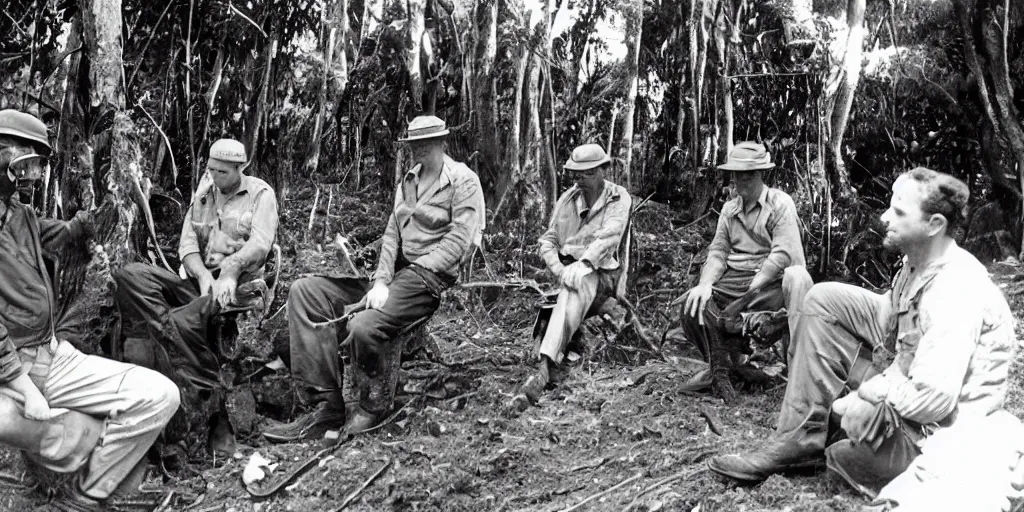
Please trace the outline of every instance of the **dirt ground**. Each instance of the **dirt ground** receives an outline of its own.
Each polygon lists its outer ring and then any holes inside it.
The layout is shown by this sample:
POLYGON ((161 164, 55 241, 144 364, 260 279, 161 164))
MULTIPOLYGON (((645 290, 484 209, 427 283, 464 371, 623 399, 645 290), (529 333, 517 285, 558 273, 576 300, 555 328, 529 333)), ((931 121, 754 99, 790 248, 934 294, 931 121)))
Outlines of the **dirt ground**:
MULTIPOLYGON (((680 390, 681 384, 701 367, 688 347, 665 345, 663 357, 645 358, 637 351, 575 362, 566 378, 537 405, 513 420, 502 414, 503 407, 529 372, 526 359, 530 342, 532 291, 459 290, 451 292, 428 328, 442 354, 436 361, 417 357, 404 365, 397 406, 402 410, 385 428, 341 445, 277 495, 262 501, 249 496, 240 479, 247 460, 256 451, 278 466, 266 479, 273 483, 325 446, 323 441, 272 446, 255 435, 241 439, 236 457, 196 463, 194 473, 184 470, 165 476, 153 470, 135 501, 165 503, 163 510, 222 511, 333 511, 354 493, 345 510, 558 511, 580 505, 579 510, 694 511, 855 511, 865 501, 821 469, 812 474, 776 476, 757 486, 740 486, 708 473, 704 461, 712 455, 755 448, 770 435, 785 387, 745 393, 734 405, 680 390), (369 478, 384 467, 378 479, 369 478)), ((671 326, 668 302, 688 284, 696 268, 686 273, 688 240, 649 236, 638 232, 640 257, 636 290, 642 319, 656 338, 671 326)), ((30 510, 47 499, 40 490, 0 489, 0 510, 30 510)), ((19 455, 0 449, 0 467, 7 480, 18 479, 24 470, 19 455)), ((1024 411, 1020 359, 1013 367, 1010 409, 1019 415, 1024 411)), ((1017 284, 1018 268, 996 263, 991 269, 1010 292, 1017 284)), ((318 254, 297 254, 292 269, 295 275, 318 264, 318 254)), ((266 377, 263 386, 290 386, 286 369, 266 377)), ((1009 293, 1015 312, 1024 311, 1020 297, 1009 293)))

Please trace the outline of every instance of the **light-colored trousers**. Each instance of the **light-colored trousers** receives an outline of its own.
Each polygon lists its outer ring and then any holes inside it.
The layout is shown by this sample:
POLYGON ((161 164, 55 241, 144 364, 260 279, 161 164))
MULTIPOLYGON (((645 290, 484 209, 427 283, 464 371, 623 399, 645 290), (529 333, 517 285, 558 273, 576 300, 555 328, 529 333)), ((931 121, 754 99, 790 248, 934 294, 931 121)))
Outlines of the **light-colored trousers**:
POLYGON ((559 291, 556 304, 553 309, 539 349, 539 354, 547 357, 555 363, 561 363, 567 345, 585 318, 599 293, 603 295, 613 293, 620 271, 597 271, 584 276, 578 289, 571 290, 563 286, 559 291))
MULTIPOLYGON (((24 368, 46 399, 50 407, 77 411, 104 419, 103 433, 97 447, 92 451, 79 482, 81 490, 89 496, 98 499, 106 499, 129 474, 150 448, 179 406, 180 394, 175 384, 160 373, 141 367, 83 353, 66 341, 22 349, 19 353, 24 368)), ((68 468, 50 467, 56 471, 68 468)), ((46 467, 46 460, 40 461, 46 467)))

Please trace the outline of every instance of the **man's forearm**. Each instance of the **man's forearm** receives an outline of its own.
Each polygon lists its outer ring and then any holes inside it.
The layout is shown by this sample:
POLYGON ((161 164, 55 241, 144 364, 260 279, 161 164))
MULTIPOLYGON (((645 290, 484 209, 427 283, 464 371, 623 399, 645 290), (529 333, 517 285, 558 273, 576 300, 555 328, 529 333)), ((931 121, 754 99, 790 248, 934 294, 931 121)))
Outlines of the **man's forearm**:
POLYGON ((716 256, 709 254, 708 258, 703 267, 699 283, 701 285, 711 285, 718 281, 724 273, 726 267, 726 263, 723 257, 716 256))
POLYGON ((17 393, 21 395, 23 399, 27 399, 30 396, 43 396, 41 392, 35 384, 31 380, 28 373, 23 373, 7 383, 8 387, 17 393))
POLYGON ((182 262, 187 274, 195 278, 199 278, 202 275, 209 272, 204 263, 199 253, 192 253, 185 256, 182 262))

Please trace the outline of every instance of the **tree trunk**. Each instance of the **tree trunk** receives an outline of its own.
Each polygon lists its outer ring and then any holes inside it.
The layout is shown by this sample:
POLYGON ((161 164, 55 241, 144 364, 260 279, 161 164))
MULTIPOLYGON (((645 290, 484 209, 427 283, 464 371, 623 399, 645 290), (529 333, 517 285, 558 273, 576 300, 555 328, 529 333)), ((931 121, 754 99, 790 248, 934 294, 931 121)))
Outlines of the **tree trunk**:
POLYGON ((270 38, 264 50, 266 54, 261 82, 252 121, 248 125, 244 142, 250 160, 257 159, 261 132, 268 110, 268 100, 274 61, 278 47, 277 34, 276 30, 270 34, 270 38))
MULTIPOLYGON (((543 61, 544 81, 542 87, 546 93, 548 106, 545 118, 542 142, 542 150, 546 164, 545 203, 544 218, 548 217, 557 200, 558 180, 558 173, 555 160, 557 135, 557 125, 555 121, 555 98, 553 90, 553 84, 554 78, 552 74, 553 52, 553 21, 557 14, 555 10, 555 0, 548 0, 545 10, 544 33, 544 45, 545 57, 543 61)), ((537 95, 543 95, 540 89, 537 95)))
POLYGON ((691 105, 691 128, 692 132, 691 149, 695 180, 700 169, 706 165, 701 146, 702 138, 701 127, 703 111, 702 106, 704 99, 704 83, 709 43, 709 25, 713 20, 713 14, 716 9, 717 0, 691 0, 690 57, 691 85, 693 97, 691 105))
POLYGON ((496 81, 493 75, 497 52, 497 30, 498 0, 482 0, 477 11, 483 18, 477 26, 483 26, 479 49, 474 90, 477 96, 474 106, 477 114, 474 118, 476 122, 476 132, 479 136, 479 147, 481 151, 479 168, 485 190, 495 189, 495 182, 503 170, 500 164, 500 147, 497 134, 498 116, 496 81))
POLYGON ((427 0, 407 0, 407 16, 405 50, 405 64, 409 82, 408 91, 414 114, 420 114, 423 110, 424 82, 421 70, 421 54, 425 29, 425 23, 424 14, 427 0))
POLYGON ((337 29, 333 20, 327 20, 327 9, 325 9, 322 21, 321 38, 324 54, 322 70, 323 75, 318 93, 318 104, 315 118, 312 138, 310 142, 309 155, 305 168, 309 176, 318 176, 319 159, 321 150, 321 139, 325 115, 327 111, 327 91, 332 75, 333 56, 337 29))
POLYGON ((542 163, 542 156, 543 134, 541 128, 539 104, 543 93, 540 82, 541 69, 543 65, 542 58, 539 54, 535 54, 530 65, 529 80, 527 87, 528 97, 526 152, 526 157, 523 168, 523 178, 527 192, 524 196, 523 210, 524 218, 542 222, 549 209, 547 200, 546 181, 541 169, 542 163))
POLYGON ((642 32, 644 0, 637 0, 634 4, 626 6, 623 13, 626 20, 626 44, 627 48, 626 65, 626 77, 628 89, 625 101, 623 139, 625 186, 628 190, 632 190, 632 162, 634 131, 635 105, 638 88, 638 66, 642 32))
POLYGON ((854 199, 854 194, 842 154, 842 145, 857 86, 861 75, 863 48, 865 32, 865 0, 848 0, 847 9, 847 19, 848 31, 845 55, 841 63, 841 77, 831 113, 827 157, 827 168, 832 186, 831 193, 840 205, 847 204, 854 199))
POLYGON ((720 2, 715 22, 714 34, 715 38, 716 79, 717 113, 717 132, 718 152, 716 156, 718 162, 725 162, 733 147, 733 107, 731 93, 731 82, 729 76, 729 55, 728 46, 730 42, 728 22, 731 18, 735 24, 735 18, 727 11, 731 10, 729 0, 724 0, 720 2))
POLYGON ((494 212, 495 218, 501 212, 512 191, 523 179, 523 160, 521 144, 522 136, 522 110, 527 66, 530 59, 530 53, 525 43, 521 43, 519 47, 516 63, 515 88, 511 110, 511 116, 510 129, 508 133, 507 154, 506 161, 510 163, 510 177, 506 178, 502 193, 494 212))

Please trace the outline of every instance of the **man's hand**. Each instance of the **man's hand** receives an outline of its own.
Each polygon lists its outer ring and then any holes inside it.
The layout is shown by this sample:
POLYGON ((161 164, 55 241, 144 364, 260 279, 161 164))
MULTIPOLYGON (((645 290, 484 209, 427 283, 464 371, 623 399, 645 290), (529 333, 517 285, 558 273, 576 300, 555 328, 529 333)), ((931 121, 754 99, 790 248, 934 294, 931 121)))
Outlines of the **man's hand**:
POLYGON ((211 291, 213 298, 217 301, 221 308, 227 308, 235 299, 235 294, 237 287, 237 279, 230 276, 221 275, 217 280, 213 282, 211 291))
POLYGON ((559 262, 556 262, 553 266, 549 267, 549 270, 553 275, 556 279, 560 280, 566 268, 566 266, 559 262))
POLYGON ((209 271, 204 269, 196 278, 197 279, 200 293, 201 296, 205 296, 209 294, 212 290, 213 285, 215 281, 212 275, 209 271))
POLYGON ((29 392, 25 394, 24 414, 26 418, 34 420, 47 421, 51 419, 53 415, 48 403, 43 395, 37 390, 34 392, 29 392))
POLYGON ((862 384, 857 390, 857 395, 863 400, 873 404, 882 403, 887 397, 891 384, 889 380, 881 375, 877 375, 862 384))
POLYGON ((703 313, 712 295, 712 285, 699 285, 690 290, 687 295, 683 310, 684 313, 698 318, 699 325, 703 326, 704 322, 703 313))
POLYGON ((367 309, 380 309, 387 301, 389 294, 388 286, 382 282, 377 281, 365 296, 367 309))
POLYGON ((578 290, 584 277, 592 273, 594 271, 589 266, 582 262, 574 262, 565 268, 561 275, 562 284, 567 288, 571 290, 578 290))
POLYGON ((856 443, 862 442, 867 433, 866 429, 870 424, 871 419, 875 412, 877 406, 860 398, 855 394, 851 394, 837 401, 833 405, 833 412, 842 415, 841 423, 841 427, 848 437, 856 443))

